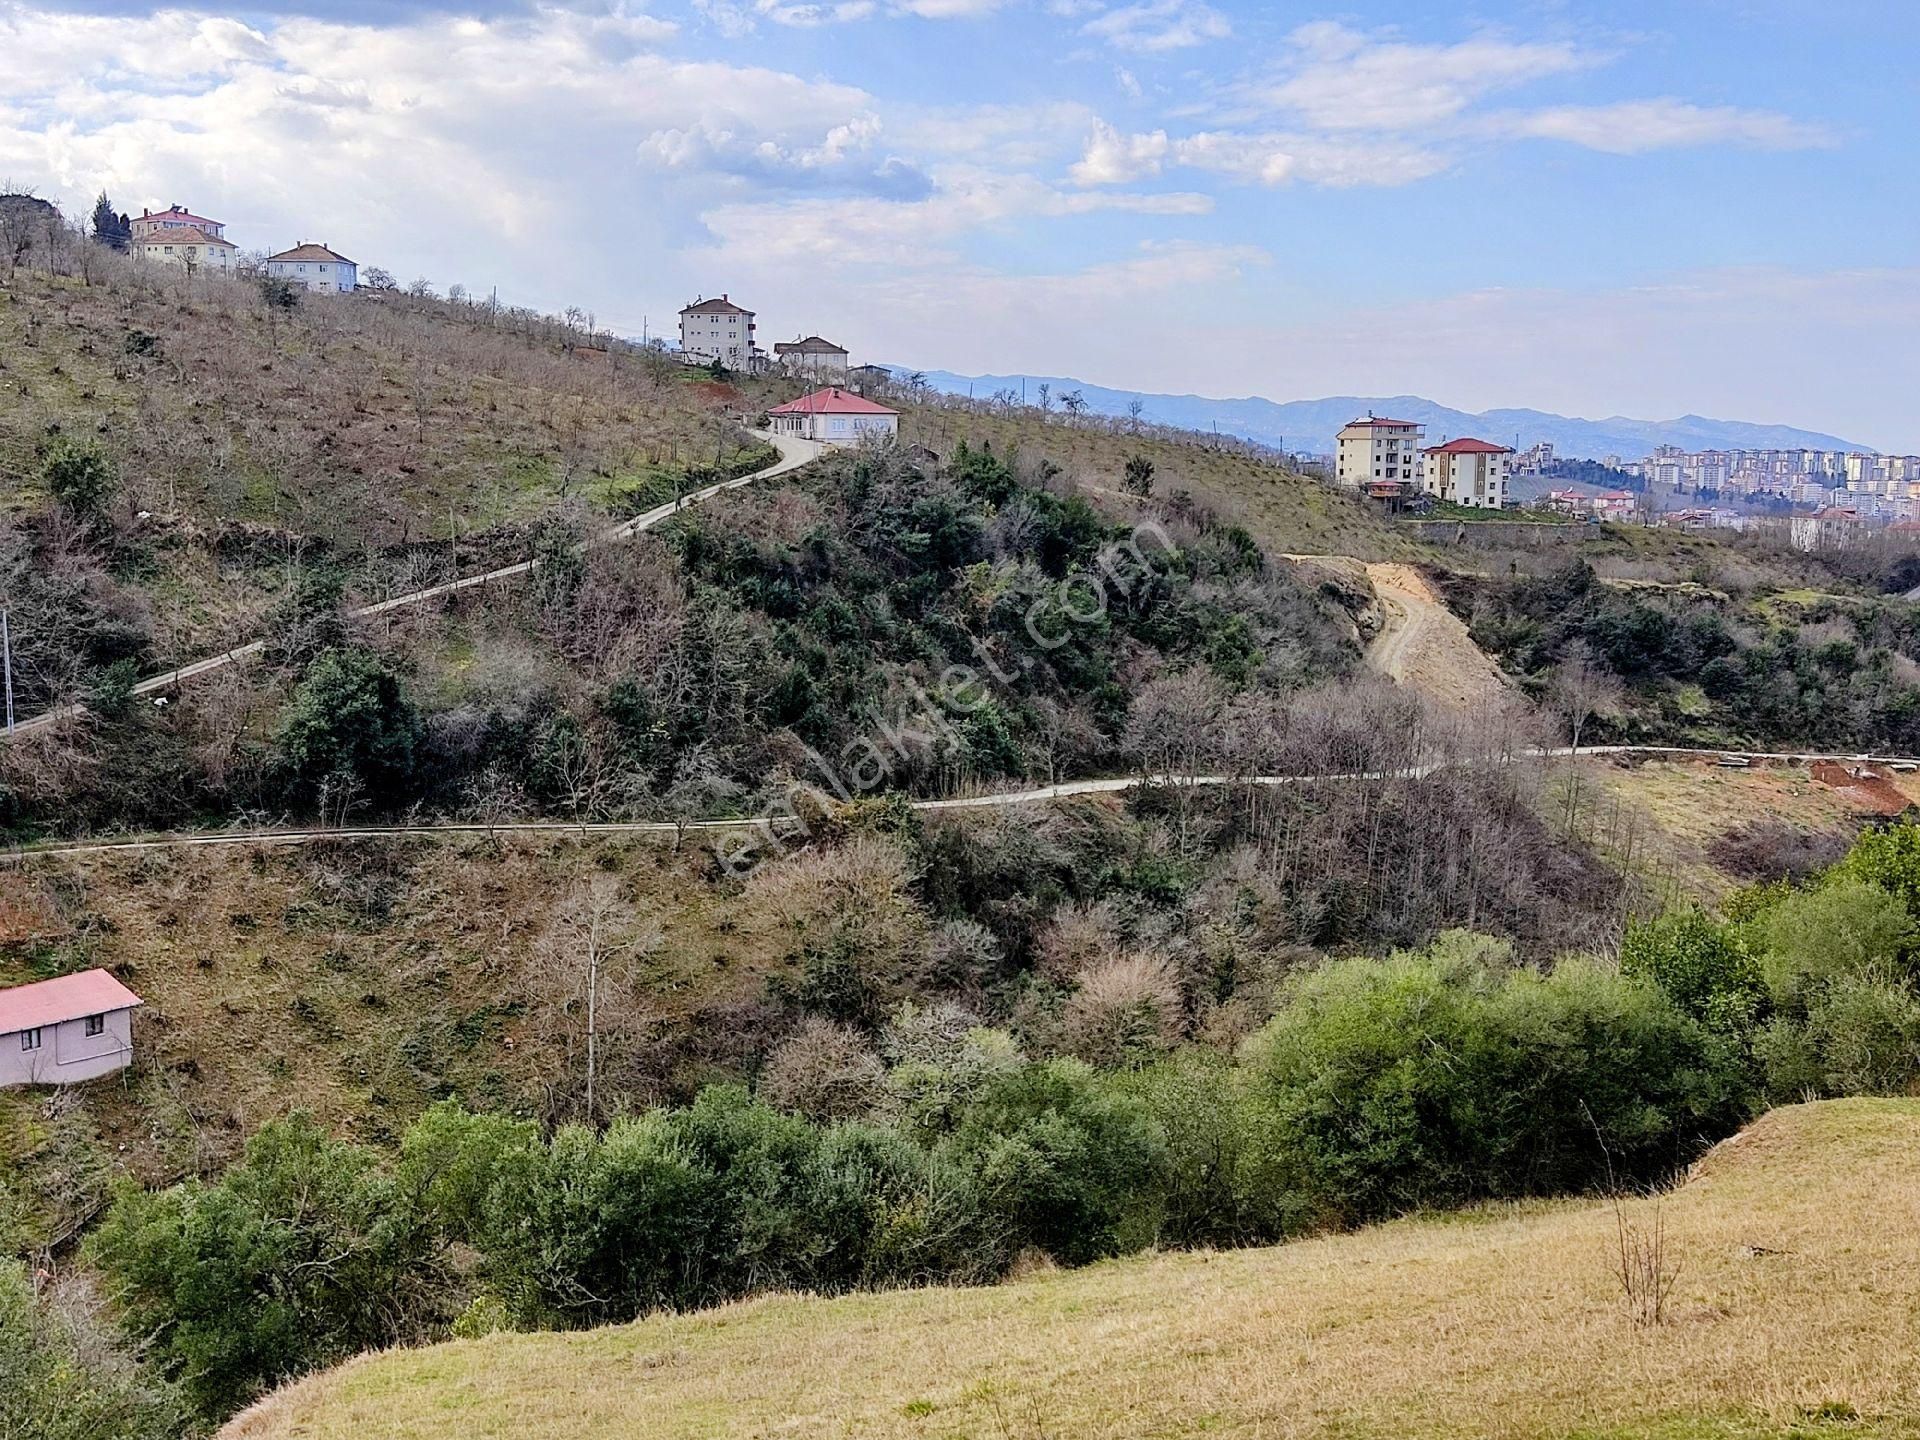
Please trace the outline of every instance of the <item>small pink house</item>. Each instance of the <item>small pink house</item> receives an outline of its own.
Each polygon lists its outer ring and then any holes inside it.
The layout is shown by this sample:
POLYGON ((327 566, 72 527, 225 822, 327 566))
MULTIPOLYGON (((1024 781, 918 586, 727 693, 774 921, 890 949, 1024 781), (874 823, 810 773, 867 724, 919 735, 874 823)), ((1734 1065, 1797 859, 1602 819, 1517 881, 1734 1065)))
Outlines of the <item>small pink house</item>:
POLYGON ((0 991, 0 1086, 74 1083, 126 1068, 132 1060, 132 1011, 144 1002, 104 969, 92 970, 0 991))

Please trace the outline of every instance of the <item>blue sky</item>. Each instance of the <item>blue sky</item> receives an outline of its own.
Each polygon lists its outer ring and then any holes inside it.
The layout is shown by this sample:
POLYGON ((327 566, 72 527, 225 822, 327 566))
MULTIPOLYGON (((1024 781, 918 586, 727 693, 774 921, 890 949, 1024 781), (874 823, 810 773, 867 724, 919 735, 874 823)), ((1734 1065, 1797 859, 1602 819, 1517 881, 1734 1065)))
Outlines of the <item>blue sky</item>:
POLYGON ((1272 396, 1417 393, 1467 409, 1522 405, 1590 415, 1698 413, 1818 427, 1887 449, 1920 450, 1919 109, 1920 7, 1897 0, 1508 0, 1249 5, 1210 0, 696 0, 532 6, 495 0, 452 10, 380 0, 276 0, 268 8, 156 7, 133 0, 0 0, 0 175, 76 205, 105 185, 125 209, 178 200, 223 219, 249 249, 322 239, 360 261, 553 309, 576 303, 619 330, 657 329, 694 296, 725 291, 759 311, 762 342, 818 330, 868 358, 968 371, 1067 373, 1120 388, 1272 396))

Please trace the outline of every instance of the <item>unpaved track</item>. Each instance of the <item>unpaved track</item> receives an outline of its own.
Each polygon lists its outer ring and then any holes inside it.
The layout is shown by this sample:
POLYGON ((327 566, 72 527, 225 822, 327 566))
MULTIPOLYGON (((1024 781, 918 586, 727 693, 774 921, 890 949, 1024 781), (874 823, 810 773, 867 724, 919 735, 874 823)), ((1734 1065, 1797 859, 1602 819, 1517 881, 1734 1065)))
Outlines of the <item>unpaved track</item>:
MULTIPOLYGON (((498 823, 454 822, 326 828, 262 829, 145 836, 111 840, 43 844, 0 853, 0 863, 34 858, 243 845, 302 845, 335 840, 502 834, 651 835, 752 831, 776 834, 793 820, 784 814, 768 818, 717 818, 686 821, 582 822, 540 821, 498 823)), ((1213 788, 1225 786, 1273 787, 1422 778, 1440 767, 1425 764, 1396 771, 1335 772, 1301 775, 1237 776, 1192 774, 1088 779, 1009 791, 910 802, 911 808, 925 812, 989 809, 1050 803, 1075 797, 1122 794, 1150 784, 1213 788)), ((1637 756, 1649 759, 1715 761, 1736 753, 1755 763, 1802 766, 1828 762, 1883 765, 1909 769, 1920 765, 1916 757, 1839 754, 1834 752, 1734 752, 1686 747, 1608 745, 1604 746, 1529 748, 1487 758, 1486 763, 1637 756)))
MULTIPOLYGON (((780 451, 780 459, 766 468, 708 487, 648 511, 601 532, 590 543, 614 543, 630 539, 688 508, 723 492, 789 472, 817 458, 826 448, 817 442, 779 435, 766 431, 754 431, 780 451)), ((416 606, 472 588, 514 579, 532 572, 540 562, 530 560, 413 591, 348 611, 349 618, 365 619, 416 606)), ((131 692, 139 696, 172 689, 188 681, 259 656, 265 648, 265 641, 255 641, 168 670, 137 682, 131 692)), ((56 708, 15 724, 14 735, 32 733, 78 715, 82 707, 70 705, 56 708)))
POLYGON ((1381 602, 1385 623, 1367 651, 1366 662, 1378 671, 1449 706, 1469 711, 1499 701, 1508 694, 1507 682, 1493 661, 1473 643, 1464 623, 1448 609, 1417 569, 1399 562, 1369 562, 1364 567, 1381 602))

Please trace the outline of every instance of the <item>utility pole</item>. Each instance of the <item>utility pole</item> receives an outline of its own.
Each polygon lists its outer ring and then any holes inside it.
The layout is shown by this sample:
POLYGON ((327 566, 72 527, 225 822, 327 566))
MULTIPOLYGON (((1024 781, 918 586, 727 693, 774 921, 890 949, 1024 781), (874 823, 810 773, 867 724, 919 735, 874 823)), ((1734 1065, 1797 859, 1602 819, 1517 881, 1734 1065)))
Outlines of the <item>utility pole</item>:
POLYGON ((9 736, 13 733, 15 724, 13 683, 11 660, 10 618, 8 607, 0 606, 0 654, 4 654, 4 691, 6 732, 9 736))

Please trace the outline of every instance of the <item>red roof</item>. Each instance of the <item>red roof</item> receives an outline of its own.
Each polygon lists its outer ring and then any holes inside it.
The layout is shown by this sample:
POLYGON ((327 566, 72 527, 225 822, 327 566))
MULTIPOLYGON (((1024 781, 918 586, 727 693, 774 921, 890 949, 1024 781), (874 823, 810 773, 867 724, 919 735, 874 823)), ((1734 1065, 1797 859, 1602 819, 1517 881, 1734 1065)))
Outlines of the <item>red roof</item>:
POLYGON ((149 212, 135 218, 139 220, 149 220, 179 222, 195 225, 213 224, 218 225, 223 223, 199 216, 178 206, 159 212, 149 212))
POLYGON ((1429 447, 1422 453, 1431 454, 1492 454, 1513 453, 1511 447, 1502 446, 1476 439, 1464 437, 1435 447, 1429 447))
POLYGON ((211 236, 195 227, 182 226, 167 229, 136 239, 133 243, 144 246, 199 245, 237 249, 236 245, 220 237, 211 236))
POLYGON ((899 415, 899 411, 835 387, 829 387, 809 394, 769 410, 769 415, 844 414, 875 415, 899 415))
POLYGON ((105 970, 98 968, 63 977, 24 985, 0 991, 0 1035, 142 1005, 142 1000, 105 970))

